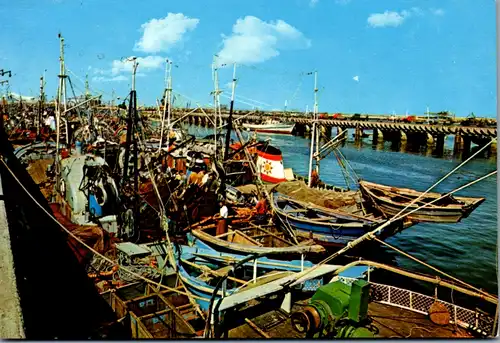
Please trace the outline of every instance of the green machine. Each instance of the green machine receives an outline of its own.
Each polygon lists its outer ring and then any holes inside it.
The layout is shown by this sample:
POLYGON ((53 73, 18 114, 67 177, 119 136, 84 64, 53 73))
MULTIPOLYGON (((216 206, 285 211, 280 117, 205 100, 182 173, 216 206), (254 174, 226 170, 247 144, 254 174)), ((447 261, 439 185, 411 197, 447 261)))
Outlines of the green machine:
POLYGON ((311 299, 310 303, 301 310, 292 313, 291 319, 294 329, 302 333, 306 332, 306 338, 372 338, 375 336, 374 327, 369 325, 367 313, 368 313, 369 292, 370 288, 369 283, 363 280, 356 280, 349 286, 340 281, 328 284, 323 286, 318 289, 311 299))

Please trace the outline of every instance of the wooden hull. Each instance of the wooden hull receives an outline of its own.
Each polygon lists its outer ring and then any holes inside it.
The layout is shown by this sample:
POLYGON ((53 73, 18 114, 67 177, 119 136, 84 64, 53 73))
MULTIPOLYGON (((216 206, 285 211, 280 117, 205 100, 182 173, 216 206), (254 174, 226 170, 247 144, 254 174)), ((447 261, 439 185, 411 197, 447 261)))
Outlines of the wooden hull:
MULTIPOLYGON (((251 281, 246 285, 225 290, 225 296, 236 293, 256 285, 261 285, 304 270, 315 266, 309 261, 294 260, 286 262, 262 257, 257 259, 257 263, 250 261, 244 264, 241 268, 253 269, 256 275, 263 274, 256 277, 255 282, 251 281), (270 272, 274 272, 274 274, 266 274, 270 272)), ((224 254, 205 246, 204 248, 190 247, 182 246, 182 250, 181 260, 192 260, 194 256, 198 257, 192 261, 197 265, 202 265, 208 263, 214 263, 228 265, 240 261, 247 256, 240 254, 224 254)), ((184 285, 190 292, 196 296, 195 300, 204 312, 208 312, 211 297, 215 294, 215 287, 202 280, 190 274, 184 267, 182 263, 177 262, 178 274, 184 285)), ((218 289, 214 304, 223 296, 222 289, 218 289)), ((312 282, 319 287, 323 282, 312 282)), ((303 290, 310 291, 311 284, 303 290)))
MULTIPOLYGON (((363 181, 359 181, 360 189, 364 197, 388 217, 392 217, 396 215, 401 211, 422 193, 411 189, 396 188, 363 181), (396 201, 400 199, 405 199, 405 201, 396 201)), ((486 198, 476 198, 454 197, 449 200, 449 204, 430 205, 422 208, 408 215, 407 219, 417 222, 452 223, 458 222, 463 218, 467 218, 471 212, 483 202, 486 198)), ((408 207, 402 214, 408 213, 429 202, 442 196, 440 193, 427 193, 422 200, 408 207)))
MULTIPOLYGON (((273 193, 271 202, 275 211, 281 222, 291 226, 299 235, 314 239, 319 242, 323 242, 335 246, 344 246, 350 242, 375 228, 379 223, 374 221, 362 220, 358 218, 347 215, 334 214, 322 211, 317 207, 309 207, 321 216, 316 220, 300 215, 292 211, 301 211, 300 209, 287 211, 288 202, 293 205, 293 200, 280 197, 277 193, 273 193)), ((307 211, 306 207, 303 211, 307 211)))
POLYGON ((307 246, 274 247, 270 247, 250 245, 225 241, 200 230, 192 230, 192 236, 194 236, 190 243, 197 245, 198 240, 201 241, 217 251, 238 254, 256 254, 265 253, 273 256, 277 258, 283 257, 288 258, 289 256, 316 253, 322 253, 325 251, 322 247, 317 245, 307 246))

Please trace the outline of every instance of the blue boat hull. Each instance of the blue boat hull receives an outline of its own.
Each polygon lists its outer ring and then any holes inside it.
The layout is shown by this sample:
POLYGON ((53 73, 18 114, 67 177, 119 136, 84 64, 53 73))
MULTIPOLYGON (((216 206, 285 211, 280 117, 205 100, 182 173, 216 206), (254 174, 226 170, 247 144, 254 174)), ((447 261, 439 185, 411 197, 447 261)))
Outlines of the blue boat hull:
POLYGON ((296 231, 299 236, 311 238, 323 245, 345 246, 345 245, 375 228, 379 223, 347 214, 335 213, 316 207, 308 207, 288 197, 275 193, 273 196, 273 204, 277 215, 282 226, 289 226, 296 231))

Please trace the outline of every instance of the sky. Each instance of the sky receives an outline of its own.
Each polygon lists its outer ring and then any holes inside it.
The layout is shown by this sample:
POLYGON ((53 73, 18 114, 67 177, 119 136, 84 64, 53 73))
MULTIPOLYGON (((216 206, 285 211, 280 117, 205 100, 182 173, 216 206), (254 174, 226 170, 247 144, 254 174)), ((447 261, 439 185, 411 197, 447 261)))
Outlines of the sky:
POLYGON ((228 0, 138 1, 108 0, 0 0, 0 69, 11 70, 13 74, 9 81, 10 91, 28 96, 38 96, 40 76, 45 73, 47 95, 52 98, 57 92, 59 61, 59 32, 64 36, 66 69, 76 94, 83 93, 86 74, 92 91, 108 100, 113 96, 125 98, 131 87, 131 63, 125 60, 134 55, 140 63, 137 70, 136 87, 139 104, 154 105, 164 89, 166 59, 172 61, 172 78, 176 106, 209 106, 214 102, 210 92, 214 89, 212 63, 218 66, 222 104, 228 104, 234 63, 236 67, 236 107, 266 110, 292 109, 302 111, 311 110, 314 103, 314 71, 318 72, 318 98, 319 112, 332 112, 378 114, 423 114, 428 106, 431 112, 448 110, 459 116, 466 116, 472 112, 481 117, 496 117, 496 21, 495 0, 262 0, 242 1, 228 0))

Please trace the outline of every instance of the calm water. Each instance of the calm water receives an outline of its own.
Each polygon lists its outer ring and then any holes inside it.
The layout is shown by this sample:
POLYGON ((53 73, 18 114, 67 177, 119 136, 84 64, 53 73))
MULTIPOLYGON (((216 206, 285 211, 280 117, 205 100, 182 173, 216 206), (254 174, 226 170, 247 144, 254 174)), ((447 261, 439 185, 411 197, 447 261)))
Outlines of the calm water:
MULTIPOLYGON (((497 292, 497 178, 493 176, 457 193, 455 195, 485 197, 486 201, 481 205, 467 218, 456 224, 418 224, 387 240, 392 245, 456 277, 493 293, 497 292)), ((445 157, 438 158, 416 153, 406 153, 391 151, 391 145, 388 141, 382 150, 373 150, 370 138, 365 139, 362 148, 355 147, 352 141, 347 143, 341 150, 359 177, 368 181, 400 187, 407 187, 424 191, 459 164, 461 160, 453 159, 450 152, 453 142, 453 137, 447 137, 445 149, 445 157)), ((285 168, 293 168, 295 173, 307 176, 310 140, 302 137, 278 135, 260 135, 260 139, 271 139, 271 144, 280 148, 283 153, 285 168)), ((447 192, 476 179, 496 169, 496 158, 478 158, 468 163, 435 188, 435 192, 447 192)), ((321 161, 320 176, 324 182, 345 187, 344 177, 333 153, 321 161)), ((428 273, 432 271, 393 251, 387 251, 400 267, 419 272, 428 273)), ((190 127, 189 131, 197 136, 209 135, 211 131, 202 128, 190 127)), ((352 140, 350 132, 348 140, 352 140)))

